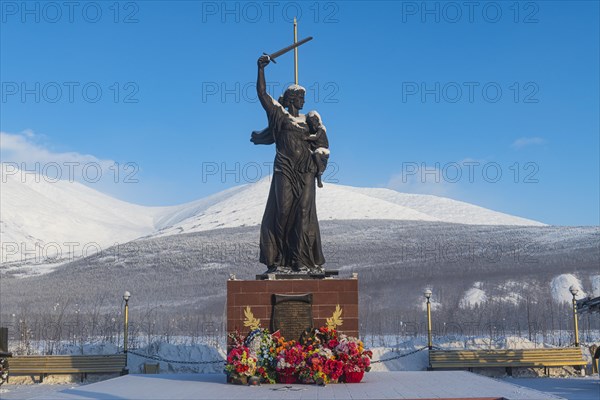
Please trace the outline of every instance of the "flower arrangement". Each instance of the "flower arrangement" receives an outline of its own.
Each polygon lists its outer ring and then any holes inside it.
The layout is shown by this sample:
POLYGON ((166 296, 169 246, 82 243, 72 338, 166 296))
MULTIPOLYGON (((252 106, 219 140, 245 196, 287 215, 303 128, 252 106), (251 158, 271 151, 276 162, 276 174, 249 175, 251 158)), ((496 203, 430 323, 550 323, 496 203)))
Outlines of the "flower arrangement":
POLYGON ((279 351, 277 357, 276 368, 277 372, 295 372, 304 360, 305 356, 303 346, 292 341, 290 342, 284 342, 283 346, 278 347, 279 351))
POLYGON ((304 383, 331 383, 340 381, 351 382, 359 382, 365 373, 370 370, 372 352, 364 349, 362 341, 339 332, 333 327, 322 327, 308 332, 300 342, 293 341, 287 341, 277 332, 272 334, 266 329, 257 328, 253 330, 243 339, 238 336, 230 336, 233 340, 233 346, 227 358, 227 364, 225 371, 231 376, 259 376, 264 383, 294 383, 298 379, 304 383))
POLYGON ((328 359, 325 364, 324 368, 324 372, 328 377, 331 382, 337 382, 344 373, 344 362, 338 359, 328 359))
POLYGON ((251 355, 249 349, 244 346, 232 348, 227 357, 227 364, 225 368, 226 372, 231 376, 238 379, 244 377, 254 376, 257 368, 256 364, 257 362, 256 358, 251 355))
POLYGON ((299 376, 302 382, 307 383, 329 383, 331 380, 325 371, 325 366, 328 360, 333 360, 334 356, 331 350, 324 347, 309 345, 306 349, 305 358, 299 369, 299 376))
POLYGON ((339 335, 336 329, 330 328, 325 326, 314 330, 308 335, 306 335, 304 340, 305 344, 310 345, 317 347, 322 347, 333 350, 339 343, 339 335))
POLYGON ((344 363, 344 373, 351 372, 368 372, 370 369, 370 360, 372 357, 372 352, 364 349, 364 346, 362 342, 356 338, 346 336, 342 334, 339 342, 335 349, 338 359, 344 363))
POLYGON ((251 354, 255 356, 257 360, 257 376, 259 376, 263 382, 274 383, 277 381, 275 379, 274 366, 277 360, 276 343, 276 339, 271 335, 269 331, 265 329, 258 328, 250 332, 244 341, 245 345, 249 348, 251 354))

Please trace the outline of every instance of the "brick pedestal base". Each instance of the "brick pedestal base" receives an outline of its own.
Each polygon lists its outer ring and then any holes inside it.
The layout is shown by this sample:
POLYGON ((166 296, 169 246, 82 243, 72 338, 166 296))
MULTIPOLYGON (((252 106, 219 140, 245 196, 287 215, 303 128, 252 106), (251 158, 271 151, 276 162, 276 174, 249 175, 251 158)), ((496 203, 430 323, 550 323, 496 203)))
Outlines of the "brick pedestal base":
POLYGON ((312 311, 314 327, 325 326, 327 318, 331 318, 338 304, 342 308, 343 325, 338 327, 338 330, 348 335, 358 337, 359 332, 358 313, 358 279, 323 279, 321 280, 228 280, 227 285, 227 332, 231 333, 238 329, 244 336, 248 330, 244 325, 244 308, 250 307, 254 317, 260 319, 262 328, 269 328, 273 309, 272 300, 273 294, 301 294, 312 293, 313 297, 312 311))

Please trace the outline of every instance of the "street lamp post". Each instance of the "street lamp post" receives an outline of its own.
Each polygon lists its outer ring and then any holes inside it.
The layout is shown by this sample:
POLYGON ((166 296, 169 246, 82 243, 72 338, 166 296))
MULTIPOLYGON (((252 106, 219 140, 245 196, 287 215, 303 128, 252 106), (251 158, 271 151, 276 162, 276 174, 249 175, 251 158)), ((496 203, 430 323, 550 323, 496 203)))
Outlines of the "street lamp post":
POLYGON ((131 296, 130 291, 125 291, 123 297, 124 302, 125 300, 124 313, 124 340, 123 347, 125 355, 125 365, 122 372, 122 376, 128 374, 127 358, 128 346, 128 319, 129 309, 128 302, 131 296))
POLYGON ((424 293, 424 295, 426 299, 427 321, 428 344, 428 347, 431 351, 432 347, 432 333, 431 312, 431 305, 430 300, 432 293, 431 289, 426 289, 424 293))
POLYGON ((577 305, 576 296, 579 291, 579 289, 573 285, 569 288, 569 290, 572 295, 573 316, 574 322, 574 333, 575 347, 579 347, 579 339, 578 322, 577 305))

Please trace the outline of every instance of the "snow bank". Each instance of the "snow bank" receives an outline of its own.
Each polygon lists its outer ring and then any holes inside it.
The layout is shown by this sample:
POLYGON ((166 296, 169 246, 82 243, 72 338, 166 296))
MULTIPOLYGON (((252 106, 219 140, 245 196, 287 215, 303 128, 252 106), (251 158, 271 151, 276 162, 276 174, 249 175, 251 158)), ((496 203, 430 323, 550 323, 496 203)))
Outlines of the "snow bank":
POLYGON ((397 348, 376 347, 372 348, 374 361, 383 360, 384 362, 371 363, 372 371, 376 372, 387 371, 418 371, 427 369, 429 362, 428 350, 423 350, 410 354, 414 351, 426 346, 426 342, 422 341, 411 341, 403 343, 401 347, 397 348), (409 354, 402 357, 397 357, 405 354, 409 354))
POLYGON ((96 343, 92 344, 85 344, 82 346, 77 346, 73 345, 65 347, 63 354, 72 355, 104 355, 115 354, 119 352, 119 348, 113 344, 109 343, 96 343))
POLYGON ((136 353, 153 356, 162 360, 149 359, 130 353, 128 357, 128 366, 131 373, 143 373, 143 366, 145 363, 152 364, 159 364, 160 373, 222 373, 224 368, 224 363, 218 360, 225 360, 226 356, 224 351, 208 345, 203 344, 187 345, 175 345, 162 342, 154 342, 145 348, 138 350, 132 350, 136 353), (200 364, 199 362, 212 362, 210 363, 200 364))

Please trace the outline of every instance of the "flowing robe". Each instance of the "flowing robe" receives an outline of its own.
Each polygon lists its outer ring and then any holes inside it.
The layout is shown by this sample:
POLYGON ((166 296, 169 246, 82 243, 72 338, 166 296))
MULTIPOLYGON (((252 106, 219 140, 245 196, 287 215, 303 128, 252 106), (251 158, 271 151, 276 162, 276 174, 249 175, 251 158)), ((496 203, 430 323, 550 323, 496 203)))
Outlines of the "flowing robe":
POLYGON ((295 118, 277 102, 269 96, 272 103, 266 109, 269 122, 269 127, 260 132, 253 132, 251 141, 256 144, 276 144, 276 153, 270 190, 260 229, 260 262, 268 266, 295 268, 307 267, 311 269, 324 264, 319 227, 316 210, 315 191, 315 175, 317 168, 311 155, 310 144, 304 138, 310 133, 303 114, 295 118))

